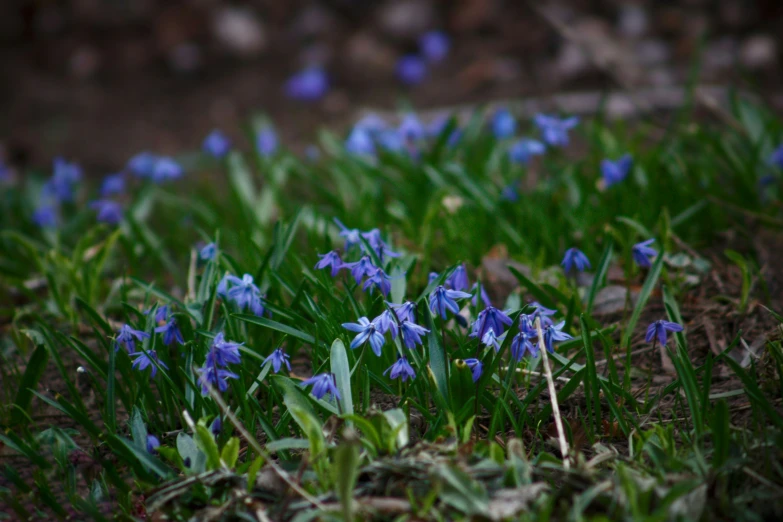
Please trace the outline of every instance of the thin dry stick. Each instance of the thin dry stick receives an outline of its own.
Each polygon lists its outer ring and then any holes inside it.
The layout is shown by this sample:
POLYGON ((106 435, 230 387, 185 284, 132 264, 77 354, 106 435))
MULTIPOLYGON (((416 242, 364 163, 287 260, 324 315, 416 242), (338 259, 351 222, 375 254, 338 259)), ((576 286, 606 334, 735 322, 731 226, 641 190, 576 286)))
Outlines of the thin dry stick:
POLYGON ((547 382, 552 405, 561 453, 563 456, 563 467, 567 470, 570 468, 568 444, 566 439, 561 416, 557 399, 553 376, 550 366, 539 317, 534 321, 538 336, 539 350, 542 355, 543 361, 544 371, 547 382))

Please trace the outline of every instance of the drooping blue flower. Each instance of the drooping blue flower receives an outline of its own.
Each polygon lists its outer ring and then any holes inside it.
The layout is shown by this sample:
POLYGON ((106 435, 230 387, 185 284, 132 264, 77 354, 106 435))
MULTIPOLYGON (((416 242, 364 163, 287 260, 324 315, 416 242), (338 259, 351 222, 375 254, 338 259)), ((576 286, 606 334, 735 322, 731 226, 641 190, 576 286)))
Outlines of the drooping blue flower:
POLYGON ((410 301, 406 301, 405 303, 400 304, 396 304, 388 303, 390 307, 394 310, 397 317, 400 321, 408 321, 415 322, 415 318, 416 304, 410 301))
POLYGON ((605 159, 601 161, 600 166, 601 175, 607 188, 626 179, 633 165, 633 160, 631 154, 626 154, 615 161, 605 159))
POLYGON ((355 126, 351 131, 345 141, 345 148, 348 153, 360 156, 373 156, 375 153, 375 143, 371 134, 367 129, 357 126, 355 126))
POLYGON ((90 203, 90 207, 97 211, 96 219, 100 222, 113 225, 118 223, 122 220, 123 214, 122 206, 118 202, 107 199, 100 199, 102 200, 97 200, 90 203))
POLYGON ((157 448, 159 448, 161 444, 158 438, 154 435, 148 434, 146 438, 146 449, 148 453, 153 454, 157 453, 157 448))
POLYGON ((377 267, 375 267, 369 255, 364 255, 359 261, 342 264, 344 267, 349 269, 357 284, 359 284, 365 276, 374 274, 377 267))
POLYGON ((119 349, 119 346, 123 346, 129 354, 135 353, 136 341, 140 342, 151 336, 147 333, 140 330, 136 330, 127 324, 125 324, 120 329, 115 339, 115 349, 119 349))
POLYGON ((355 228, 351 229, 347 228, 336 216, 333 220, 338 226, 340 229, 339 235, 345 239, 344 249, 347 251, 353 246, 361 243, 362 232, 355 228))
POLYGON ((109 197, 107 196, 122 194, 125 190, 126 183, 124 175, 121 173, 117 173, 105 177, 102 182, 100 192, 101 197, 109 197))
POLYGON ((530 340, 535 338, 525 331, 520 331, 512 340, 510 349, 511 351, 511 359, 517 362, 521 361, 527 351, 532 357, 538 357, 538 350, 537 345, 530 340))
POLYGON ((314 376, 300 383, 300 386, 304 387, 312 385, 311 394, 318 399, 322 399, 326 395, 330 395, 338 400, 341 399, 339 392, 336 385, 336 379, 333 373, 322 373, 314 376))
POLYGON ((414 55, 405 55, 398 60, 396 68, 396 73, 399 80, 406 85, 416 85, 422 82, 425 78, 427 74, 427 69, 425 61, 420 56, 414 55))
POLYGON ((561 263, 567 275, 569 273, 575 268, 576 270, 581 272, 592 267, 589 260, 583 252, 573 246, 567 250, 561 263))
POLYGON ((216 387, 221 392, 225 392, 228 388, 228 379, 239 379, 238 375, 226 369, 219 368, 213 364, 205 364, 205 366, 196 370, 199 375, 198 383, 200 384, 202 396, 207 396, 209 393, 208 386, 216 387))
POLYGON ((423 125, 417 116, 413 113, 408 113, 403 117, 398 129, 399 134, 406 143, 414 143, 422 140, 426 138, 426 132, 423 125))
POLYGON ((327 268, 331 268, 331 276, 335 277, 344 266, 339 253, 335 250, 323 255, 319 254, 318 256, 320 259, 314 268, 319 270, 327 268))
POLYGON ((503 108, 496 111, 493 116, 491 124, 493 133, 496 139, 505 139, 513 136, 516 131, 516 120, 508 109, 503 108))
POLYGON ((290 98, 301 101, 316 101, 322 98, 329 90, 329 80, 325 71, 319 67, 308 67, 295 74, 288 79, 285 85, 285 93, 290 98))
POLYGON ((182 177, 184 173, 183 169, 173 158, 167 157, 159 157, 155 159, 153 168, 150 176, 152 181, 156 183, 160 183, 182 177))
POLYGON ((483 303, 485 307, 491 306, 491 301, 486 291, 485 285, 480 285, 480 292, 478 291, 479 287, 479 282, 475 282, 472 287, 470 291, 472 295, 471 302, 472 306, 477 307, 478 303, 479 293, 483 303))
POLYGON ((249 309, 257 315, 263 315, 263 305, 261 301, 261 296, 259 288, 254 283, 253 277, 249 274, 244 274, 241 280, 238 280, 235 285, 227 291, 227 299, 235 303, 237 307, 241 310, 249 309))
POLYGON ((555 325, 550 325, 545 328, 543 332, 544 342, 546 348, 548 352, 553 353, 554 351, 554 342, 558 342, 568 340, 572 338, 569 334, 561 331, 565 324, 565 320, 555 325))
POLYGON ((542 134, 542 138, 544 142, 551 146, 567 146, 569 143, 569 138, 568 131, 579 123, 579 117, 571 117, 562 119, 557 117, 543 114, 537 114, 534 118, 534 122, 542 134))
POLYGON ((483 364, 478 359, 474 358, 464 359, 465 364, 468 366, 472 373, 472 378, 474 383, 478 381, 482 374, 483 364))
POLYGON ((385 341, 384 335, 378 330, 378 326, 375 322, 371 322, 365 317, 358 318, 358 323, 343 323, 342 326, 347 330, 358 333, 350 344, 350 348, 354 349, 369 341, 371 347, 373 351, 377 356, 381 356, 381 351, 385 341))
POLYGON ((398 319, 393 316, 391 311, 388 308, 372 321, 376 326, 376 330, 380 333, 384 335, 387 331, 391 332, 392 339, 395 339, 398 334, 398 319))
POLYGON ((371 293, 376 288, 378 288, 384 296, 388 296, 391 290, 391 278, 386 274, 382 268, 375 268, 373 272, 369 276, 363 285, 363 290, 365 291, 369 289, 371 293))
POLYGON ((156 364, 168 370, 168 368, 158 357, 155 350, 149 350, 145 352, 137 352, 131 355, 135 358, 132 364, 132 368, 142 371, 149 367, 150 367, 151 371, 150 377, 155 377, 157 370, 156 364))
POLYGON ((632 248, 632 256, 635 262, 641 267, 647 268, 651 267, 651 260, 658 255, 657 251, 649 246, 656 240, 654 238, 635 244, 632 248))
POLYGON ((505 329, 504 325, 508 326, 513 323, 510 317, 500 310, 492 306, 488 306, 478 314, 476 321, 474 321, 470 337, 476 337, 482 340, 488 330, 492 329, 497 337, 501 335, 505 329))
POLYGON ((493 329, 488 329, 484 335, 481 340, 482 344, 487 347, 493 347, 496 353, 500 350, 500 341, 501 341, 495 333, 493 329))
MULTIPOLYGON (((382 262, 384 261, 384 257, 390 257, 394 258, 402 256, 401 254, 392 251, 387 243, 383 241, 380 230, 378 228, 374 228, 366 232, 362 232, 361 235, 367 242, 382 262)), ((362 249, 366 251, 366 249, 363 243, 361 243, 362 249)))
POLYGON ((554 323, 551 317, 557 313, 557 310, 549 309, 545 307, 536 301, 535 301, 530 304, 535 308, 530 317, 531 332, 536 332, 535 327, 535 320, 538 318, 543 329, 554 323))
POLYGON ((677 323, 671 322, 664 320, 659 320, 649 324, 646 334, 646 342, 650 342, 657 337, 658 342, 662 345, 666 345, 667 341, 667 332, 679 332, 683 330, 683 326, 677 323))
POLYGON ((289 362, 290 356, 284 352, 282 348, 276 348, 263 362, 263 364, 271 363, 274 373, 278 373, 284 364, 288 369, 290 373, 291 367, 289 362))
POLYGON ((384 150, 395 153, 405 150, 406 144, 402 134, 397 129, 389 129, 387 130, 383 130, 377 133, 375 140, 380 147, 384 150))
MULTIPOLYGON (((167 321, 169 312, 169 305, 163 305, 155 308, 155 314, 154 318, 156 323, 159 324, 167 321)), ((148 310, 145 314, 149 314, 152 310, 148 310)))
POLYGON ((455 301, 459 299, 471 298, 471 294, 460 291, 447 289, 442 285, 433 290, 429 297, 429 303, 431 311, 436 314, 440 315, 443 320, 447 319, 447 310, 455 314, 459 313, 460 306, 455 301))
POLYGON ((211 424, 209 429, 213 436, 217 437, 220 433, 222 428, 222 423, 221 418, 218 414, 215 418, 211 424))
POLYGON ((360 128, 366 131, 371 135, 373 135, 387 129, 388 124, 382 117, 375 113, 369 113, 361 118, 355 125, 356 128, 360 128))
POLYGON ((442 61, 448 54, 450 47, 450 38, 442 31, 433 30, 422 35, 419 40, 420 53, 425 57, 427 61, 434 62, 442 61))
POLYGON ((203 151, 217 159, 225 157, 231 149, 231 141, 220 129, 214 129, 205 138, 202 145, 203 151))
POLYGON ((509 159, 514 163, 521 164, 527 164, 533 156, 543 154, 545 151, 545 145, 537 140, 527 138, 523 138, 514 142, 509 149, 508 152, 509 159))
POLYGON ((439 274, 436 272, 430 272, 428 275, 428 283, 431 283, 439 277, 439 274))
POLYGON ((126 167, 128 171, 139 177, 152 177, 158 157, 150 152, 146 151, 137 154, 129 159, 126 167))
POLYGON ((32 221, 38 226, 42 228, 51 228, 56 227, 58 219, 57 216, 57 208, 53 205, 42 205, 35 210, 32 217, 32 221))
POLYGON ((453 290, 462 291, 469 289, 469 281, 466 268, 464 262, 456 267, 446 280, 446 285, 450 286, 453 290))
POLYGON ((501 192, 500 198, 505 201, 513 202, 517 202, 519 199, 519 194, 518 190, 519 182, 520 181, 516 180, 504 187, 501 192))
POLYGON ((279 143, 277 135, 274 129, 268 125, 260 129, 256 137, 256 149, 259 154, 264 157, 272 156, 277 150, 279 146, 279 143))
POLYGON ((82 178, 82 170, 77 164, 68 162, 60 157, 56 157, 53 163, 53 173, 51 177, 44 187, 45 194, 55 197, 58 201, 65 202, 73 201, 74 197, 74 185, 82 178))
POLYGON ((221 331, 214 338, 206 357, 205 367, 214 367, 212 366, 224 367, 230 364, 237 364, 241 362, 241 357, 239 347, 243 344, 225 340, 224 335, 221 331))
POLYGON ((413 349, 417 344, 419 345, 423 344, 421 336, 429 332, 429 330, 410 321, 401 321, 400 330, 404 345, 409 349, 413 349))
POLYGON ((205 261, 209 261, 214 259, 217 252, 217 247, 215 243, 209 243, 201 248, 199 252, 199 256, 201 260, 205 261))
POLYGON ((166 324, 155 328, 155 333, 163 333, 163 341, 166 346, 176 342, 183 346, 184 340, 173 316, 166 324))
POLYGON ((781 143, 772 153, 769 158, 768 161, 770 164, 780 169, 783 169, 783 143, 781 143))
POLYGON ((395 363, 384 372, 384 375, 390 373, 389 378, 394 379, 400 378, 404 383, 409 379, 413 380, 417 375, 409 363, 406 357, 402 356, 395 363))

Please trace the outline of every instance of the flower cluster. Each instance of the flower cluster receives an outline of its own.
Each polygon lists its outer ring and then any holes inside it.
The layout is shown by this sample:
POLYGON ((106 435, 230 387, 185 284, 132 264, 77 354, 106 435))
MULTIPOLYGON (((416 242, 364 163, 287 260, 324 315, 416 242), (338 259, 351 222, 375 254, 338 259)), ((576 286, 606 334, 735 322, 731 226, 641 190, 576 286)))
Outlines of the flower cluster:
POLYGON ((228 379, 238 379, 239 376, 227 369, 229 364, 239 364, 241 360, 239 349, 242 343, 237 343, 225 340, 223 332, 216 335, 207 354, 203 368, 196 369, 199 375, 199 383, 201 386, 202 395, 206 396, 209 392, 209 386, 216 388, 221 392, 225 392, 228 388, 228 379))
POLYGON ((226 274, 219 283, 217 289, 217 294, 222 298, 235 304, 239 310, 243 311, 248 310, 258 317, 263 316, 265 311, 264 297, 261 293, 259 289, 254 283, 253 277, 249 274, 244 274, 242 278, 230 274, 226 274))

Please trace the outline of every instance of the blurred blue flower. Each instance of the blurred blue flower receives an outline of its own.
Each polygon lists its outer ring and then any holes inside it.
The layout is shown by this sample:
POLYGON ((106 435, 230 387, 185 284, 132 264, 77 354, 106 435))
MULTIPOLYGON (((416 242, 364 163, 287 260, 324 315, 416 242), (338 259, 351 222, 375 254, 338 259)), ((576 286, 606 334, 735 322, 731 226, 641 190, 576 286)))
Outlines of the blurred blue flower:
POLYGON ((413 349, 417 344, 422 345, 422 341, 421 336, 429 332, 430 331, 410 321, 405 320, 400 323, 400 330, 404 345, 409 349, 413 349))
POLYGON ((153 454, 157 453, 157 448, 161 446, 159 439, 154 435, 148 434, 146 438, 146 449, 148 453, 153 454))
POLYGON ((322 399, 326 395, 330 395, 338 400, 341 398, 338 390, 336 386, 336 379, 332 373, 325 373, 316 375, 300 383, 300 386, 304 387, 312 385, 311 394, 318 399, 322 399))
POLYGON ((654 238, 635 244, 632 248, 632 256, 635 262, 641 267, 647 268, 651 267, 651 260, 657 256, 659 252, 649 246, 656 240, 654 238))
POLYGON ((426 135, 431 138, 438 138, 444 132, 448 125, 450 121, 450 117, 447 115, 438 115, 432 119, 430 123, 426 127, 426 135))
POLYGON ((155 160, 150 177, 154 183, 160 183, 181 177, 184 173, 182 167, 173 159, 169 157, 159 157, 155 160))
POLYGON ((405 356, 401 356, 395 363, 384 372, 384 375, 390 373, 389 377, 392 379, 400 378, 405 383, 409 378, 415 380, 416 374, 405 356))
POLYGON ((122 206, 118 202, 107 199, 100 200, 97 200, 90 203, 90 207, 97 211, 96 219, 100 222, 108 224, 117 224, 122 220, 123 214, 122 206))
POLYGON ((553 353, 554 351, 554 342, 558 342, 568 340, 572 338, 569 334, 561 331, 565 324, 565 320, 555 325, 550 325, 545 328, 543 332, 544 342, 546 348, 548 352, 553 353))
POLYGON ((455 314, 459 313, 460 306, 455 301, 459 299, 471 298, 471 294, 456 290, 449 290, 441 285, 433 290, 429 297, 429 303, 431 311, 436 314, 440 315, 443 320, 447 319, 447 310, 455 314))
POLYGON ((375 322, 371 322, 365 317, 360 317, 357 323, 343 323, 342 326, 347 330, 358 333, 350 344, 350 348, 354 349, 369 341, 373 351, 377 356, 381 356, 381 351, 385 341, 384 335, 378 330, 378 326, 375 322))
POLYGON ((236 284, 227 291, 227 299, 235 303, 240 310, 250 309, 256 316, 262 316, 264 311, 263 303, 259 288, 254 283, 253 277, 249 274, 244 274, 241 280, 235 278, 230 281, 236 284))
POLYGON ((423 125, 416 115, 412 113, 408 113, 403 118, 398 128, 399 133, 405 142, 411 143, 420 141, 426 138, 426 132, 423 125))
POLYGON ((470 369, 472 373, 472 378, 474 383, 478 381, 482 374, 483 364, 478 359, 474 358, 464 359, 464 362, 470 369))
POLYGON ((531 332, 537 335, 534 325, 535 319, 539 318, 542 329, 554 323, 550 317, 557 313, 557 310, 549 309, 545 307, 535 300, 534 302, 530 303, 534 308, 534 310, 530 317, 531 332))
POLYGON ((260 129, 256 137, 256 149, 259 154, 264 157, 268 157, 272 155, 277 151, 279 144, 277 135, 275 131, 272 127, 267 126, 261 129, 260 129))
POLYGON ((633 157, 629 154, 625 154, 615 161, 607 159, 602 160, 600 164, 600 169, 605 185, 607 188, 626 179, 633 165, 633 157))
POLYGON ((315 101, 320 99, 329 91, 329 80, 325 71, 319 67, 308 67, 290 77, 285 84, 285 92, 288 97, 296 100, 305 101, 315 101))
POLYGON ((221 331, 214 338, 206 357, 205 366, 212 367, 216 366, 223 367, 229 364, 237 364, 241 362, 241 357, 239 347, 243 344, 225 340, 224 335, 221 331))
POLYGON ((399 152, 405 150, 405 141, 399 131, 395 129, 389 129, 378 132, 375 139, 378 145, 383 149, 390 152, 399 152))
POLYGON ((0 181, 6 181, 10 179, 10 169, 0 158, 0 181))
POLYGON ((515 336, 512 340, 510 349, 512 361, 520 362, 527 351, 532 357, 538 357, 538 347, 531 341, 534 337, 523 331, 515 336))
POLYGON ((400 321, 406 321, 415 322, 415 318, 416 304, 411 301, 407 301, 401 304, 396 304, 388 303, 390 307, 394 310, 397 317, 400 321))
POLYGON ((392 339, 395 339, 398 334, 398 326, 397 326, 399 318, 395 318, 390 310, 388 308, 372 321, 376 326, 376 330, 380 333, 384 335, 387 331, 391 332, 392 339))
POLYGON ((484 335, 481 340, 482 344, 486 347, 493 347, 496 353, 500 350, 500 341, 498 337, 495 333, 493 329, 488 329, 484 335))
MULTIPOLYGON (((155 322, 159 324, 167 321, 168 317, 169 309, 169 305, 165 305, 154 308, 155 312, 155 317, 154 315, 155 322)), ((151 309, 147 311, 146 310, 145 315, 147 315, 153 310, 151 309)))
POLYGON ((140 330, 136 330, 127 324, 125 324, 120 329, 115 339, 115 350, 122 346, 126 349, 129 354, 135 353, 135 345, 136 341, 142 342, 142 340, 151 336, 147 333, 140 330))
POLYGON ((209 429, 213 436, 217 437, 221 431, 222 427, 222 422, 220 417, 219 415, 215 417, 215 418, 211 424, 209 429))
POLYGON ((545 150, 545 145, 537 140, 526 138, 522 138, 515 141, 508 150, 508 154, 510 161, 519 164, 527 164, 533 156, 544 154, 545 150))
POLYGON ((348 153, 363 156, 373 156, 375 153, 375 144, 371 134, 367 129, 361 127, 355 126, 349 134, 345 142, 345 148, 348 153))
POLYGON ((57 224, 57 208, 53 205, 42 205, 35 210, 32 217, 32 221, 38 226, 42 228, 54 228, 57 224))
POLYGON ((219 129, 214 129, 205 138, 202 145, 204 152, 216 158, 222 158, 227 155, 231 148, 231 142, 227 136, 219 129))
POLYGON ((534 122, 541 132, 543 141, 549 145, 554 146, 567 146, 569 143, 568 131, 576 126, 579 122, 579 117, 571 117, 562 119, 557 117, 543 114, 537 114, 534 118, 534 122))
POLYGON ((664 320, 658 320, 649 325, 646 334, 646 342, 650 342, 657 337, 658 342, 662 345, 666 345, 667 341, 667 332, 679 332, 683 330, 683 326, 677 323, 671 322, 664 320))
POLYGON ((476 321, 474 321, 470 337, 476 337, 482 340, 488 330, 492 329, 497 337, 504 332, 504 325, 509 326, 514 322, 505 313, 492 306, 488 306, 478 314, 476 321))
POLYGON ((373 272, 369 274, 368 279, 364 282, 363 287, 365 291, 369 289, 372 294, 374 288, 378 288, 384 296, 388 296, 391 290, 391 278, 384 272, 382 268, 375 268, 373 272))
POLYGON ((428 283, 431 283, 436 280, 439 276, 440 275, 436 272, 430 272, 428 275, 428 283))
POLYGON ((125 179, 122 173, 110 175, 105 177, 101 185, 100 192, 101 197, 106 197, 112 195, 122 194, 125 190, 125 179))
POLYGON ((470 284, 469 281, 466 268, 464 262, 456 267, 444 282, 454 290, 460 291, 467 290, 470 284))
POLYGON ((202 396, 206 396, 209 394, 208 385, 215 387, 221 392, 225 392, 228 388, 228 379, 239 379, 238 375, 228 370, 220 368, 214 365, 207 364, 203 367, 196 370, 199 375, 198 383, 201 387, 202 396))
POLYGON ((213 260, 217 252, 217 247, 215 243, 209 243, 201 248, 199 252, 199 256, 201 260, 208 261, 213 260))
POLYGON ((347 252, 353 245, 361 244, 361 240, 362 234, 358 229, 349 229, 336 217, 332 220, 337 224, 341 231, 340 231, 339 235, 345 239, 345 243, 344 248, 347 252))
POLYGON ((375 113, 369 113, 361 118, 355 125, 354 128, 360 128, 372 135, 380 132, 388 128, 388 124, 382 117, 375 113))
POLYGON ((155 328, 155 332, 163 334, 163 341, 166 346, 176 342, 183 346, 184 340, 174 318, 171 318, 166 324, 155 328))
POLYGON ((397 78, 403 83, 407 85, 416 85, 422 82, 425 78, 427 74, 427 69, 425 61, 420 56, 414 55, 405 55, 398 60, 396 68, 397 78))
POLYGON ((150 377, 155 377, 157 370, 156 364, 165 369, 169 369, 158 357, 155 350, 149 350, 145 352, 137 352, 131 355, 135 358, 132 364, 132 368, 142 371, 149 367, 151 371, 150 377))
POLYGON ((519 182, 515 181, 503 188, 500 196, 502 200, 513 202, 518 202, 519 198, 518 186, 519 182))
MULTIPOLYGON (((478 291, 479 286, 479 282, 475 282, 472 287, 470 291, 472 295, 471 302, 472 306, 477 307, 478 305, 479 292, 478 291)), ((486 287, 482 284, 480 287, 480 297, 485 307, 491 307, 491 301, 486 291, 486 287)))
POLYGON ((43 190, 46 195, 55 197, 58 201, 65 202, 73 201, 74 197, 74 185, 81 179, 82 175, 81 169, 77 164, 68 162, 60 157, 54 158, 53 173, 51 177, 44 186, 43 190))
POLYGON ((419 40, 420 53, 430 62, 439 62, 446 58, 450 49, 450 38, 442 31, 433 30, 422 35, 419 40))
POLYGON ((158 157, 150 152, 146 151, 137 154, 128 160, 127 167, 125 168, 138 177, 152 177, 158 157))
POLYGON ((783 143, 781 143, 772 153, 769 158, 768 161, 770 164, 780 169, 783 169, 783 143))
POLYGON ((503 139, 511 137, 516 133, 516 121, 510 111, 504 108, 496 111, 493 116, 491 123, 493 133, 496 139, 503 139))
POLYGON ((290 356, 285 353, 281 348, 276 348, 263 362, 263 364, 271 363, 274 373, 278 373, 284 364, 290 372, 291 371, 291 367, 289 362, 290 356))
POLYGON ((331 268, 331 276, 335 277, 344 266, 339 254, 336 250, 334 250, 326 254, 318 254, 319 260, 314 268, 319 270, 327 268, 331 268))
POLYGON ((576 248, 573 247, 568 249, 565 253, 563 261, 561 263, 566 273, 570 273, 575 267, 577 271, 583 272, 586 269, 592 268, 589 260, 583 252, 576 248))
MULTIPOLYGON (((402 256, 401 254, 391 251, 389 245, 383 241, 379 228, 374 228, 369 231, 360 233, 383 263, 385 257, 390 257, 394 258, 402 256)), ((361 244, 363 250, 367 251, 363 244, 361 244)))

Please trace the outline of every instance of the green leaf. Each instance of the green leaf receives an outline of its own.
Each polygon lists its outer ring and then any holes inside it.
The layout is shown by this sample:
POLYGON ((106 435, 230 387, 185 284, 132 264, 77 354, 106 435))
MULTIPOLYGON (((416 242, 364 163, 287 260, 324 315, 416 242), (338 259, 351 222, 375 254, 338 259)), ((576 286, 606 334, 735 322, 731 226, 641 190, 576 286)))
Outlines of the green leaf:
POLYGON ((727 461, 729 457, 730 439, 730 418, 728 406, 725 400, 722 399, 716 403, 712 414, 711 425, 713 444, 713 453, 712 466, 716 469, 720 469, 727 461))
POLYGON ((330 356, 331 372, 335 375, 336 385, 341 397, 339 401, 343 414, 349 415, 354 413, 352 398, 350 376, 350 368, 344 343, 340 339, 336 339, 332 344, 330 352, 330 356))
POLYGON ((197 425, 194 436, 197 447, 206 455, 207 460, 206 464, 207 470, 214 470, 220 468, 220 456, 217 445, 212 435, 209 431, 208 428, 202 425, 197 425))
POLYGON ((180 432, 177 437, 176 442, 177 451, 184 462, 190 458, 190 471, 196 474, 203 473, 206 469, 207 456, 203 451, 199 450, 193 438, 186 433, 180 432))
POLYGON ((359 446, 356 442, 357 433, 353 432, 353 435, 346 436, 346 431, 352 432, 352 428, 346 428, 343 433, 344 439, 342 443, 335 449, 332 467, 335 486, 335 492, 341 504, 343 512, 343 520, 349 522, 353 520, 353 493, 359 473, 359 446))
POLYGON ((613 251, 613 243, 610 239, 603 253, 598 265, 598 269, 594 276, 591 288, 588 297, 586 312, 589 316, 591 313, 595 298, 600 288, 604 283, 612 259, 613 251))
POLYGON ((221 453, 221 457, 220 457, 223 462, 229 469, 233 469, 235 466, 238 458, 239 452, 239 439, 236 437, 231 437, 224 447, 221 453))
MULTIPOLYGON (((313 336, 299 330, 267 318, 248 314, 232 314, 232 317, 235 317, 241 321, 266 327, 286 334, 310 344, 315 344, 315 339, 313 336)), ((325 342, 320 344, 325 346, 325 342)))
POLYGON ((435 327, 430 310, 423 306, 423 312, 421 309, 419 315, 423 320, 423 326, 430 331, 427 335, 429 356, 429 367, 435 380, 436 385, 441 396, 446 403, 449 404, 448 376, 446 356, 439 332, 435 327))
POLYGON ((146 451, 146 448, 140 450, 135 443, 115 435, 110 435, 106 440, 112 448, 116 451, 130 452, 134 456, 145 466, 159 477, 165 480, 172 478, 173 474, 172 470, 165 465, 158 459, 146 451))
POLYGON ((265 462, 265 457, 259 456, 249 465, 247 473, 247 482, 248 492, 251 492, 255 488, 256 480, 257 475, 261 468, 265 462))
POLYGON ((13 409, 11 409, 11 424, 16 425, 25 423, 29 418, 27 414, 29 408, 33 397, 33 392, 36 388, 46 368, 48 361, 48 352, 45 346, 42 344, 36 348, 28 361, 17 391, 13 409))
POLYGON ((132 439, 134 443, 139 448, 146 451, 147 436, 148 432, 140 411, 139 408, 134 406, 130 418, 129 423, 132 439))

